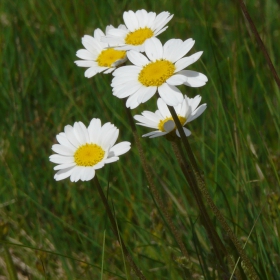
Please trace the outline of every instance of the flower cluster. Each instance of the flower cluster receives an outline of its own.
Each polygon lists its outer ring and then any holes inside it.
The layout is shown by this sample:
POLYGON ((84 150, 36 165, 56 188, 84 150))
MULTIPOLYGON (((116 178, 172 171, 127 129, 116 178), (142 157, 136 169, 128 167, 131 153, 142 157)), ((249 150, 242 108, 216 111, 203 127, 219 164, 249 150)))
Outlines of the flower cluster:
MULTIPOLYGON (((164 44, 156 37, 167 29, 166 24, 174 17, 168 12, 156 13, 143 10, 135 11, 124 12, 123 17, 124 23, 115 28, 111 24, 106 27, 105 33, 98 28, 94 32, 93 36, 85 35, 82 39, 82 43, 85 49, 78 50, 76 54, 81 60, 74 61, 79 67, 86 67, 85 77, 90 78, 99 73, 112 73, 113 77, 111 84, 113 95, 121 99, 126 98, 126 107, 133 109, 146 102, 156 94, 160 96, 157 101, 158 110, 154 113, 146 110, 140 115, 134 116, 139 125, 149 127, 157 130, 143 135, 151 138, 165 135, 174 132, 180 137, 177 128, 167 106, 173 106, 187 137, 192 133, 184 126, 202 114, 206 108, 206 103, 198 106, 201 100, 200 96, 189 98, 181 92, 178 86, 183 85, 191 87, 202 87, 208 80, 204 74, 185 69, 201 57, 202 51, 186 56, 194 45, 195 41, 190 38, 184 41, 180 39, 170 39, 164 44), (129 60, 130 65, 123 65, 129 60)), ((122 142, 114 146, 118 135, 118 130, 114 125, 107 123, 101 127, 100 119, 93 119, 87 129, 82 122, 76 122, 73 127, 69 125, 65 127, 64 131, 56 136, 59 144, 53 145, 52 150, 58 154, 50 156, 50 160, 58 165, 53 169, 58 170, 55 176, 56 181, 69 177, 71 181, 90 180, 95 176, 95 170, 101 168, 105 164, 118 160, 118 156, 130 150, 130 142, 122 142)))

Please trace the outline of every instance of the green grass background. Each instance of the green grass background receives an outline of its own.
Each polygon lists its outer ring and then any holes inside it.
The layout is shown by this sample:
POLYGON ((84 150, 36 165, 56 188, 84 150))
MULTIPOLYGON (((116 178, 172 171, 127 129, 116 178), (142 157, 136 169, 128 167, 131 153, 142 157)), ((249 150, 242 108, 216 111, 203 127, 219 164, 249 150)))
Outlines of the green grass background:
MULTIPOLYGON (((113 97, 110 85, 111 75, 98 75, 90 79, 84 77, 84 68, 78 68, 74 63, 76 50, 83 48, 80 38, 86 34, 91 35, 96 27, 104 30, 107 24, 117 25, 122 23, 123 11, 142 9, 158 12, 167 11, 175 15, 168 25, 169 29, 158 37, 163 41, 173 38, 193 38, 196 42, 190 53, 203 50, 203 55, 200 60, 189 68, 206 74, 209 79, 207 85, 201 88, 181 87, 182 92, 191 97, 200 94, 208 106, 204 114, 189 125, 192 135, 189 140, 203 172, 212 197, 243 244, 253 230, 245 248, 261 279, 280 279, 279 208, 280 133, 279 110, 280 92, 250 31, 237 4, 233 1, 106 1, 2 0, 0 4, 0 58, 1 62, 0 75, 0 134, 0 210, 2 243, 7 241, 20 279, 136 279, 126 272, 121 250, 113 234, 96 190, 92 182, 71 183, 69 179, 58 182, 54 180, 53 164, 48 160, 56 134, 62 131, 65 125, 80 121, 88 125, 93 116, 101 119, 103 123, 110 121, 120 128, 119 141, 132 141, 132 151, 121 157, 119 162, 98 170, 97 175, 105 191, 109 190, 109 198, 114 207, 120 231, 136 262, 148 279, 189 279, 185 274, 185 265, 192 265, 193 279, 216 279, 217 263, 206 233, 200 222, 197 209, 188 186, 177 164, 169 142, 164 139, 143 139, 142 143, 158 188, 191 256, 191 264, 180 261, 181 254, 172 236, 165 226, 150 194, 124 110, 122 100, 113 97)), ((280 58, 279 44, 280 38, 279 23, 280 1, 246 1, 248 9, 278 71, 280 58)), ((132 111, 137 115, 144 110, 155 110, 156 97, 132 111)), ((230 252, 234 252, 226 234, 211 214, 221 237, 230 252)), ((9 279, 0 251, 0 279, 9 279)), ((148 133, 148 129, 138 127, 139 134, 148 133)))

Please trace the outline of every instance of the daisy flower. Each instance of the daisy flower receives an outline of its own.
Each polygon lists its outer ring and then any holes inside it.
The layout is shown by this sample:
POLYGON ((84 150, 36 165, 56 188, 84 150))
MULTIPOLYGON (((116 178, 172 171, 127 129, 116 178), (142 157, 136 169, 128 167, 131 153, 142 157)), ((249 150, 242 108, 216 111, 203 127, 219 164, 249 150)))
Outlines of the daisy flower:
POLYGON ((122 25, 118 28, 111 29, 107 32, 106 36, 102 38, 102 41, 109 43, 112 45, 119 45, 118 49, 129 50, 133 49, 134 50, 144 52, 144 44, 147 39, 157 36, 166 30, 167 28, 166 24, 171 20, 173 16, 168 12, 163 12, 157 15, 153 12, 148 12, 143 9, 135 12, 132 11, 124 12, 123 17, 126 26, 122 25))
POLYGON ((183 69, 195 62, 199 59, 203 52, 201 51, 187 57, 183 57, 193 46, 195 42, 192 38, 185 41, 178 39, 172 39, 168 41, 162 46, 161 42, 156 38, 151 38, 145 42, 145 52, 147 57, 140 53, 132 50, 127 53, 128 59, 135 65, 124 66, 117 69, 113 74, 114 77, 111 84, 113 88, 113 94, 119 98, 123 98, 128 97, 126 104, 127 107, 133 109, 150 99, 157 91, 165 103, 170 106, 175 106, 183 101, 183 94, 176 86, 183 84, 192 87, 200 87, 206 84, 208 80, 204 74, 194 71, 183 69))
MULTIPOLYGON (((109 47, 111 46, 107 43, 101 42, 101 37, 106 36, 99 28, 94 31, 94 37, 86 35, 82 38, 82 43, 85 49, 81 49, 77 51, 76 56, 84 60, 79 60, 75 61, 76 65, 80 67, 85 67, 89 68, 85 72, 85 77, 90 78, 99 73, 104 72, 105 74, 110 73, 115 70, 116 66, 117 66, 123 63, 127 60, 126 51, 121 50, 117 50, 109 47)), ((110 30, 114 28, 113 26, 106 26, 106 34, 110 30)))
MULTIPOLYGON (((149 111, 142 112, 142 116, 140 115, 135 115, 134 118, 140 123, 136 123, 139 125, 156 129, 156 130, 149 133, 143 135, 143 137, 148 137, 152 138, 162 136, 168 134, 176 129, 176 135, 180 137, 179 133, 176 127, 175 123, 167 106, 163 100, 160 97, 157 101, 158 110, 154 113, 149 111)), ((200 116, 205 110, 207 106, 203 104, 198 107, 202 97, 198 95, 193 98, 189 98, 185 95, 183 101, 174 108, 182 126, 184 126, 188 123, 200 116)), ((183 128, 184 132, 186 136, 190 136, 191 134, 190 130, 184 127, 183 128)))
POLYGON ((88 128, 81 122, 75 122, 73 126, 69 125, 65 126, 64 132, 59 133, 56 137, 59 144, 52 145, 52 150, 56 153, 50 156, 50 161, 57 164, 59 164, 53 168, 58 171, 53 178, 56 180, 61 180, 70 177, 71 182, 77 182, 78 180, 87 181, 92 179, 95 175, 95 170, 102 168, 105 164, 117 161, 121 155, 130 150, 130 142, 121 142, 115 145, 114 146, 119 134, 119 130, 112 124, 108 122, 101 126, 101 121, 97 118, 92 119, 88 128))

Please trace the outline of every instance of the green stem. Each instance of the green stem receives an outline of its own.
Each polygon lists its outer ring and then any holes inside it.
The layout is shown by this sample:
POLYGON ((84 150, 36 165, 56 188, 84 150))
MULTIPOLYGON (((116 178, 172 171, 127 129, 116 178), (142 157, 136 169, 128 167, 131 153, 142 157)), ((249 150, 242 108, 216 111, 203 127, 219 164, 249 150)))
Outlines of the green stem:
MULTIPOLYGON (((182 171, 190 186, 193 193, 201 214, 203 224, 207 232, 213 246, 214 251, 219 261, 224 274, 229 274, 229 273, 224 263, 223 256, 227 256, 226 257, 231 268, 234 269, 235 265, 233 258, 229 255, 225 247, 216 231, 211 219, 210 218, 207 211, 201 196, 201 194, 198 188, 197 183, 194 177, 190 166, 182 155, 184 155, 180 144, 177 139, 176 141, 172 141, 172 145, 174 153, 180 165, 182 171)), ((241 279, 240 273, 237 269, 235 273, 237 279, 241 279)))
POLYGON ((130 126, 131 127, 135 142, 138 149, 141 162, 143 168, 152 194, 159 208, 162 213, 164 218, 174 237, 182 253, 187 260, 190 261, 189 255, 183 242, 181 236, 177 230, 167 210, 166 205, 162 200, 158 191, 157 190, 152 178, 152 175, 150 171, 150 168, 147 163, 144 153, 136 128, 130 109, 126 108, 126 110, 130 126))
POLYGON ((134 271, 138 278, 142 280, 146 280, 146 278, 139 269, 134 262, 123 241, 120 235, 119 234, 118 228, 113 214, 108 203, 107 199, 104 194, 99 182, 97 178, 97 176, 95 176, 94 179, 94 183, 98 191, 102 201, 104 205, 109 219, 112 227, 113 232, 121 245, 122 249, 127 260, 131 267, 134 271))
POLYGON ((215 229, 206 209, 199 190, 195 179, 191 171, 191 167, 187 162, 182 156, 182 152, 181 147, 177 139, 171 142, 172 146, 175 155, 177 159, 183 173, 185 177, 188 182, 197 204, 199 209, 203 224, 207 232, 213 246, 213 249, 222 268, 226 271, 226 266, 224 262, 223 257, 228 255, 227 251, 215 229))
POLYGON ((265 46, 259 34, 249 13, 243 0, 239 0, 239 3, 243 13, 248 23, 251 30, 254 35, 257 42, 265 58, 271 73, 272 73, 273 76, 276 83, 277 83, 279 90, 280 88, 280 80, 277 73, 275 68, 272 62, 265 46))
POLYGON ((211 209, 221 224, 226 233, 229 237, 233 243, 240 256, 244 263, 246 267, 246 271, 249 275, 250 279, 254 279, 255 280, 259 279, 255 271, 253 266, 250 261, 242 247, 240 242, 231 229, 227 223, 224 217, 220 211, 216 206, 211 198, 210 194, 206 188, 205 182, 199 170, 195 159, 188 141, 174 108, 170 106, 168 106, 174 121, 181 137, 184 146, 191 164, 192 170, 194 174, 196 181, 201 193, 211 209))
POLYGON ((6 264, 7 270, 9 274, 9 279, 12 280, 18 280, 17 274, 15 268, 11 255, 7 246, 5 245, 3 245, 4 249, 4 257, 6 264))

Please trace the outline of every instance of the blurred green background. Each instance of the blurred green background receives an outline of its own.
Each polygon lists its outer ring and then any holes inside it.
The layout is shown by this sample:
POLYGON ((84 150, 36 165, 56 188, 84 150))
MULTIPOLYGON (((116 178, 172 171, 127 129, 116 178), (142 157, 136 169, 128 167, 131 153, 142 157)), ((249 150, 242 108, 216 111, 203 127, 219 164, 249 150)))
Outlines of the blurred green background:
MULTIPOLYGON (((173 238, 165 226, 150 194, 124 110, 122 101, 112 96, 110 84, 112 76, 100 74, 90 79, 84 77, 84 68, 78 68, 74 63, 76 50, 83 48, 81 38, 84 34, 92 35, 95 28, 103 29, 110 24, 116 26, 123 23, 123 11, 143 9, 156 12, 167 11, 175 15, 168 25, 169 29, 158 37, 164 42, 172 38, 193 38, 196 42, 190 53, 203 50, 202 58, 189 68, 204 73, 210 80, 203 88, 181 87, 182 92, 191 97, 200 94, 208 107, 203 115, 189 125, 192 135, 189 140, 203 172, 212 197, 243 244, 252 230, 245 249, 261 279, 280 279, 279 208, 280 134, 279 109, 280 93, 237 3, 233 1, 108 1, 1 0, 0 5, 0 58, 1 62, 0 75, 0 132, 0 156, 1 161, 0 178, 0 233, 2 248, 6 243, 13 258, 19 279, 136 279, 126 273, 120 247, 112 233, 97 192, 92 182, 71 183, 69 179, 58 182, 54 180, 53 164, 48 160, 56 134, 62 131, 65 125, 80 121, 88 125, 93 117, 101 118, 102 123, 110 121, 120 129, 119 141, 132 141, 132 150, 121 158, 117 164, 108 165, 96 173, 113 204, 121 233, 136 262, 148 279, 187 279, 185 268, 191 266, 192 279, 216 279, 217 263, 205 230, 201 225, 193 198, 172 152, 170 143, 163 138, 142 140, 158 188, 191 256, 191 263, 185 263, 173 238)), ((280 56, 279 46, 280 36, 279 21, 280 1, 246 1, 248 9, 278 72, 280 56)), ((132 111, 133 115, 156 108, 156 97, 132 111)), ((2 250, 0 254, 0 279, 9 279, 2 250)), ((213 218, 219 233, 230 252, 235 253, 226 234, 213 218)), ((144 134, 151 130, 139 126, 139 133, 144 134)))

